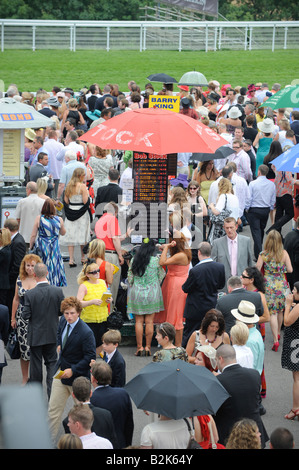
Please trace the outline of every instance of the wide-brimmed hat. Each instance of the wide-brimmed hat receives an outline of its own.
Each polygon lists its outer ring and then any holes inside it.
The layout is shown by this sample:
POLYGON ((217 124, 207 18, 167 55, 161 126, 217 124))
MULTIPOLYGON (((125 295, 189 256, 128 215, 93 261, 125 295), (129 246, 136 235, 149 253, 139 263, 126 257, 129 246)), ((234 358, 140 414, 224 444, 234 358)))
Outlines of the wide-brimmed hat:
POLYGON ((218 93, 212 92, 208 94, 207 97, 207 98, 217 102, 218 103, 220 99, 220 95, 218 93))
POLYGON ((248 84, 248 91, 256 91, 256 86, 254 84, 250 84, 249 86, 248 84))
POLYGON ((195 350, 198 351, 202 352, 205 356, 209 358, 213 369, 215 369, 217 365, 216 356, 216 349, 209 344, 205 345, 201 345, 199 344, 195 346, 195 350))
POLYGON ((177 178, 174 178, 170 180, 170 184, 173 186, 179 186, 177 185, 181 184, 185 187, 183 188, 187 188, 189 183, 186 174, 179 174, 177 178))
POLYGON ((258 129, 262 132, 265 133, 271 133, 273 132, 275 127, 274 124, 273 120, 269 118, 265 118, 265 119, 257 124, 258 129))
POLYGON ((26 128, 25 131, 25 136, 28 140, 33 141, 35 139, 36 135, 35 131, 34 130, 30 128, 26 128))
POLYGON ((72 95, 74 95, 74 90, 68 87, 67 87, 62 90, 64 93, 68 93, 72 95))
POLYGON ((234 106, 230 108, 228 112, 228 117, 234 119, 238 118, 239 117, 243 114, 242 113, 238 107, 236 106, 234 106))
POLYGON ((59 107, 60 105, 60 103, 58 99, 54 96, 51 97, 47 99, 47 103, 51 106, 55 107, 59 107))
POLYGON ((242 321, 242 322, 247 324, 256 323, 259 321, 259 317, 256 313, 256 309, 254 304, 253 303, 248 301, 242 300, 239 304, 237 309, 232 309, 231 312, 234 317, 238 320, 242 321))
POLYGON ((99 110, 96 110, 92 111, 87 111, 86 113, 87 117, 91 119, 91 120, 95 120, 99 118, 100 118, 101 114, 101 111, 99 110))
POLYGON ((189 86, 182 85, 178 85, 178 89, 179 88, 183 91, 189 91, 189 86))

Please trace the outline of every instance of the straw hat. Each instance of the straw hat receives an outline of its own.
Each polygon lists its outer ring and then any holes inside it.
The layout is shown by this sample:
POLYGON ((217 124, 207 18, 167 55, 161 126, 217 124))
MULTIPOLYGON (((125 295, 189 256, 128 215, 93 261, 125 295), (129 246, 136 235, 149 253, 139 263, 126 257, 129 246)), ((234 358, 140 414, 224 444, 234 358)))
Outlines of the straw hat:
POLYGON ((269 118, 265 118, 265 119, 257 124, 258 129, 262 132, 265 133, 271 133, 273 132, 275 127, 274 124, 273 120, 269 118))
POLYGON ((232 309, 231 312, 234 317, 238 320, 242 321, 242 322, 247 324, 256 323, 259 321, 259 317, 256 313, 255 305, 251 302, 243 300, 239 304, 237 309, 232 309))
POLYGON ((33 141, 35 139, 36 135, 35 131, 34 130, 30 128, 26 128, 25 131, 25 136, 28 140, 33 141))

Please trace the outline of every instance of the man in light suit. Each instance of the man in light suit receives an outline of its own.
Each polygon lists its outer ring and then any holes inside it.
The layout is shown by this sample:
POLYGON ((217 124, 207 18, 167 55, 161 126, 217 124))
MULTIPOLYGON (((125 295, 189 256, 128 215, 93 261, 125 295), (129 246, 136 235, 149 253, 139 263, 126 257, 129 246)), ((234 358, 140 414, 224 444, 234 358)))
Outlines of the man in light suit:
POLYGON ((229 217, 224 220, 224 228, 226 235, 213 241, 212 253, 211 256, 213 260, 223 264, 225 269, 225 275, 226 281, 232 276, 240 276, 246 268, 253 265, 251 242, 250 238, 237 233, 238 226, 235 219, 231 217, 229 217))
POLYGON ((130 397, 127 391, 123 388, 115 387, 111 387, 112 375, 112 369, 105 361, 93 363, 91 371, 91 379, 94 390, 90 400, 91 404, 108 410, 111 412, 113 419, 118 442, 119 448, 124 448, 131 445, 134 428, 132 405, 130 397))
POLYGON ((34 273, 37 283, 36 287, 27 291, 24 297, 24 308, 22 312, 22 316, 24 320, 29 320, 28 329, 28 343, 30 347, 30 365, 29 382, 34 382, 43 383, 42 361, 44 360, 47 372, 47 390, 48 398, 50 397, 52 381, 55 370, 55 364, 57 359, 56 346, 56 337, 58 324, 60 313, 60 306, 64 296, 62 289, 56 286, 50 285, 47 279, 48 269, 43 263, 37 263, 34 268, 34 273))
POLYGON ((53 439, 56 438, 61 422, 61 418, 68 398, 72 395, 72 384, 75 378, 80 376, 90 378, 90 365, 91 361, 96 359, 96 346, 94 334, 87 324, 79 318, 82 310, 82 306, 79 300, 75 297, 68 297, 61 302, 60 310, 63 315, 60 320, 57 331, 57 351, 59 355, 55 368, 56 373, 61 370, 63 373, 59 379, 54 379, 52 386, 49 404, 48 413, 50 429, 53 439))
POLYGON ((211 255, 211 245, 207 242, 200 242, 198 250, 198 255, 199 263, 193 267, 190 271, 187 279, 182 286, 183 291, 188 294, 186 301, 184 313, 185 323, 183 333, 182 346, 185 347, 191 334, 201 328, 201 322, 208 310, 215 308, 218 290, 223 288, 225 284, 225 273, 223 265, 212 260, 211 255))
POLYGON ((216 352, 216 356, 218 368, 222 373, 216 377, 230 395, 230 396, 219 408, 214 417, 219 437, 219 443, 225 445, 234 424, 241 419, 246 418, 254 420, 258 427, 261 434, 261 445, 263 449, 269 438, 261 418, 259 410, 260 399, 261 379, 259 372, 252 368, 246 368, 241 366, 237 363, 235 349, 230 345, 225 344, 219 347, 216 352))

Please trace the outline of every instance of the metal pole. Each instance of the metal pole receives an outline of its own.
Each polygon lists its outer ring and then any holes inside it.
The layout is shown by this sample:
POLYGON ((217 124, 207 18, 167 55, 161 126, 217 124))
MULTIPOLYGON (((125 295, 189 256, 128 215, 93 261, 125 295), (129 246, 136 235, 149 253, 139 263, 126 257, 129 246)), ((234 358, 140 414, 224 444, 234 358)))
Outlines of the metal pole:
POLYGON ((252 48, 252 37, 253 29, 254 28, 250 27, 250 31, 249 44, 249 49, 251 52, 252 48))
POLYGON ((245 31, 244 47, 245 52, 247 49, 247 40, 248 30, 248 26, 246 26, 245 31))
POLYGON ((182 27, 180 27, 179 30, 179 52, 181 52, 182 48, 182 27))
POLYGON ((284 49, 287 49, 287 39, 288 31, 288 27, 285 27, 284 34, 284 49))
POLYGON ((143 31, 143 50, 146 50, 146 26, 144 26, 143 31))
POLYGON ((70 51, 72 51, 73 47, 73 26, 70 26, 70 51))
POLYGON ((208 52, 208 26, 206 23, 206 32, 205 47, 205 52, 208 52))
POLYGON ((76 52, 76 24, 74 24, 73 29, 73 51, 76 52))
POLYGON ((32 29, 32 50, 35 51, 35 44, 36 30, 36 26, 33 26, 32 29))
POLYGON ((143 33, 142 29, 143 29, 142 25, 140 25, 140 49, 139 47, 141 53, 142 51, 142 36, 143 38, 142 33, 143 33))
POLYGON ((107 27, 107 39, 106 50, 109 51, 110 49, 110 27, 107 27))
POLYGON ((275 48, 275 40, 276 28, 274 24, 273 28, 272 43, 272 52, 274 52, 275 48))
POLYGON ((218 49, 221 50, 222 33, 222 29, 224 28, 220 27, 219 30, 218 46, 218 49))
POLYGON ((2 22, 1 25, 1 52, 4 52, 4 22, 2 22))

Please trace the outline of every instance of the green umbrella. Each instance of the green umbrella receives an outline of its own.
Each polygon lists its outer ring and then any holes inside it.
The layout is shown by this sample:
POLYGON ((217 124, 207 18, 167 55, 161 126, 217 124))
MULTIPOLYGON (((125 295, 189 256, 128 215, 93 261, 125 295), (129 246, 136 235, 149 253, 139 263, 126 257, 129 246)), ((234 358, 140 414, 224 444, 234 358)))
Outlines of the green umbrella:
POLYGON ((289 86, 279 91, 274 94, 263 103, 260 107, 269 107, 275 110, 281 108, 299 108, 299 86, 289 86))

